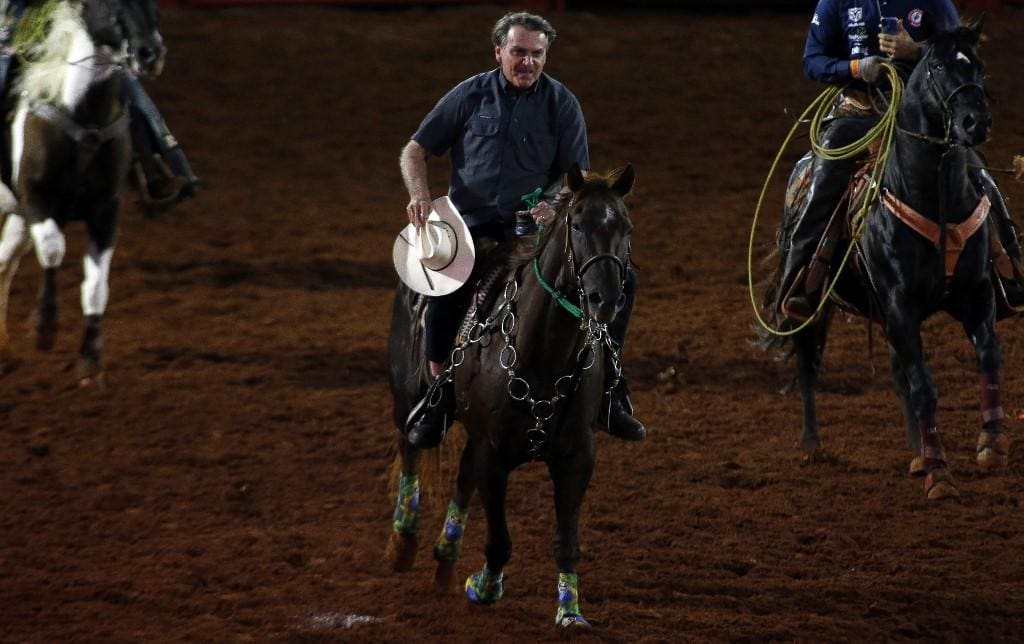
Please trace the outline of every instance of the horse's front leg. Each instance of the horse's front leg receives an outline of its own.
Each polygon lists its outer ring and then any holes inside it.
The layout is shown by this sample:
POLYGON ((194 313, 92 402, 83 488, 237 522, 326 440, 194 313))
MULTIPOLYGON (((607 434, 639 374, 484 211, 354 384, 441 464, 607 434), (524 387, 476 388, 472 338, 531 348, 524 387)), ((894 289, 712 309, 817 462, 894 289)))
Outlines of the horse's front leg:
POLYGON ((456 565, 461 555, 464 532, 468 516, 468 506, 476 487, 475 478, 476 474, 475 463, 480 462, 486 456, 484 452, 478 452, 478 444, 483 445, 487 441, 479 442, 471 435, 463 450, 459 468, 455 492, 449 504, 443 526, 433 548, 433 555, 437 563, 435 578, 436 585, 445 590, 451 589, 454 584, 456 565))
POLYGON ((802 426, 799 444, 809 460, 813 461, 822 444, 817 427, 815 391, 821 359, 817 337, 818 333, 814 325, 794 335, 794 346, 797 358, 797 375, 802 398, 802 426))
POLYGON ((102 361, 102 321, 109 298, 109 276, 117 229, 119 201, 115 197, 96 209, 87 222, 89 240, 86 254, 83 261, 83 280, 81 286, 81 304, 85 325, 79 356, 77 374, 81 385, 89 384, 94 381, 102 383, 103 374, 102 361))
POLYGON ((913 476, 925 476, 924 462, 920 455, 921 443, 916 416, 911 403, 910 386, 903 364, 890 343, 889 347, 891 375, 896 394, 903 414, 906 440, 907 446, 915 456, 912 460, 908 472, 913 476))
POLYGON ((492 455, 488 462, 479 463, 478 490, 485 509, 487 524, 487 540, 485 546, 486 563, 480 572, 470 576, 465 583, 465 590, 470 601, 479 604, 492 604, 502 597, 504 589, 502 572, 511 555, 511 539, 508 531, 505 505, 509 472, 495 462, 492 455))
POLYGON ((976 447, 978 464, 984 469, 989 470, 1006 467, 1008 463, 1009 441, 1003 427, 1005 417, 1000 398, 1000 384, 1001 350, 995 330, 994 303, 992 289, 979 289, 980 301, 968 309, 968 313, 963 322, 965 331, 975 347, 980 377, 982 425, 976 447))
MULTIPOLYGON (((959 497, 959 493, 948 470, 948 465, 935 418, 937 403, 937 390, 924 362, 920 333, 919 317, 911 311, 894 306, 888 307, 891 312, 887 317, 887 326, 890 343, 898 368, 905 374, 909 390, 910 404, 917 422, 920 439, 920 457, 924 466, 914 474, 925 477, 924 487, 927 498, 932 500, 950 497, 959 497)), ((903 296, 899 301, 906 303, 909 299, 903 296)))
POLYGON ((32 244, 24 218, 12 212, 7 217, 0 235, 0 375, 11 367, 12 358, 10 350, 10 340, 7 328, 7 319, 10 288, 21 259, 26 254, 31 250, 32 244))
POLYGON ((578 531, 580 508, 594 468, 595 454, 591 431, 585 430, 581 434, 588 441, 566 457, 551 461, 549 468, 554 487, 557 528, 554 540, 554 554, 559 571, 557 591, 559 596, 555 622, 559 627, 566 628, 591 626, 581 614, 579 606, 579 584, 576 566, 579 558, 578 531))
POLYGON ((392 531, 387 544, 387 556, 395 572, 407 572, 414 566, 418 545, 418 534, 420 523, 420 483, 417 469, 419 457, 419 450, 411 446, 399 431, 398 449, 401 468, 399 475, 398 489, 392 525, 392 531))
POLYGON ((63 233, 53 217, 49 217, 41 221, 31 224, 29 229, 39 263, 43 270, 43 279, 40 289, 34 319, 37 349, 44 351, 50 350, 54 346, 58 327, 59 304, 57 286, 57 280, 66 250, 66 241, 63 233))

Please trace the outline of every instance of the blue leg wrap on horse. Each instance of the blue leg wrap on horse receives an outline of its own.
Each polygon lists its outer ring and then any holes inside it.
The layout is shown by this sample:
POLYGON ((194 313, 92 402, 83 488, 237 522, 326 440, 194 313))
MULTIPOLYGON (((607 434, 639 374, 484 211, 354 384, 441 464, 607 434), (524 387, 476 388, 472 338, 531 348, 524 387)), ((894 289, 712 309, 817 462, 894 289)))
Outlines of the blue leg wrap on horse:
POLYGON ((555 622, 559 627, 582 626, 590 626, 589 622, 580 615, 579 603, 578 574, 569 572, 560 572, 558 583, 558 610, 556 614, 555 622))
POLYGON ((399 481, 398 497, 393 519, 393 529, 395 533, 403 535, 417 534, 420 518, 418 510, 420 493, 418 476, 402 474, 399 481))
POLYGON ((497 602, 503 595, 503 573, 493 573, 486 566, 478 573, 468 578, 465 585, 467 596, 471 602, 479 604, 489 604, 497 602))
POLYGON ((434 556, 437 561, 456 561, 461 554, 464 530, 468 515, 468 508, 462 510, 453 499, 449 505, 443 529, 434 546, 434 556))

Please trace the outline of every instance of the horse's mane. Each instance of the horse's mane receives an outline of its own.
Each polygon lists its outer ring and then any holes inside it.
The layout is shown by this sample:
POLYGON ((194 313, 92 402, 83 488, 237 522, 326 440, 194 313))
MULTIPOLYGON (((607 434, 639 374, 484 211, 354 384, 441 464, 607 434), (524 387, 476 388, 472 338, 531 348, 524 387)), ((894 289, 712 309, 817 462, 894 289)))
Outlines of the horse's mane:
POLYGON ((51 102, 59 97, 66 69, 68 52, 72 45, 75 35, 86 30, 81 14, 80 5, 65 1, 60 1, 55 3, 49 18, 48 27, 42 39, 29 45, 23 53, 24 64, 19 78, 14 89, 16 93, 24 93, 27 102, 51 102))

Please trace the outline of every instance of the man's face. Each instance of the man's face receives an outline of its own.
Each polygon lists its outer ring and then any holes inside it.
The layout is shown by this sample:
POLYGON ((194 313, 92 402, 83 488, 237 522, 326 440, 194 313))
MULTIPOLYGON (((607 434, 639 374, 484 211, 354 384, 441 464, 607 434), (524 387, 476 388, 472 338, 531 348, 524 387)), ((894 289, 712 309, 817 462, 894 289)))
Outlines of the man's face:
POLYGON ((501 47, 495 47, 495 57, 507 81, 518 90, 525 90, 532 86, 539 77, 545 64, 548 44, 547 37, 542 31, 531 31, 520 25, 515 25, 510 28, 505 45, 501 47))

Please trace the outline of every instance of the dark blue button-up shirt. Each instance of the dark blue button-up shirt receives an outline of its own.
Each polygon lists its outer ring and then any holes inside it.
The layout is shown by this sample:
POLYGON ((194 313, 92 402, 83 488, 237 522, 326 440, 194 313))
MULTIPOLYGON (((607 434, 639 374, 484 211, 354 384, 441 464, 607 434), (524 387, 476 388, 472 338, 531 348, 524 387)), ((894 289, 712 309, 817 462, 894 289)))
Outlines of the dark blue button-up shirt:
POLYGON ((471 227, 499 217, 509 222, 516 211, 524 208, 521 197, 539 187, 546 189, 557 181, 576 162, 583 169, 589 169, 589 155, 585 123, 578 100, 565 86, 543 73, 529 90, 520 94, 507 83, 499 68, 467 79, 445 95, 425 118, 412 138, 432 154, 440 156, 449 151, 451 165, 449 197, 471 227))
POLYGON ((880 54, 878 36, 882 17, 902 18, 904 27, 916 42, 931 36, 929 29, 942 32, 954 29, 960 22, 957 11, 950 0, 819 0, 808 34, 803 59, 805 73, 811 79, 829 83, 842 83, 852 79, 848 61, 880 54))

